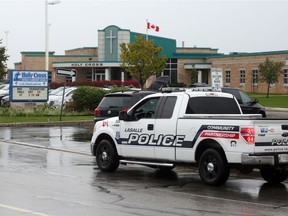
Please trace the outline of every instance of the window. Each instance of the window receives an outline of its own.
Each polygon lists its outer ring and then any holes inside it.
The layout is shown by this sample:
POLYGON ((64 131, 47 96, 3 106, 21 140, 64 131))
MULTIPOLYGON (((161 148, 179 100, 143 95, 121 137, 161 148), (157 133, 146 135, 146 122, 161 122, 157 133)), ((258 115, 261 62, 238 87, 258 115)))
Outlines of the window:
POLYGON ((97 68, 92 68, 92 81, 100 81, 105 80, 105 69, 99 68, 101 69, 97 68))
POLYGON ((228 84, 230 84, 230 79, 231 77, 230 70, 226 70, 225 73, 226 71, 226 78, 225 82, 228 84))
POLYGON ((159 99, 159 97, 155 97, 157 98, 150 98, 146 100, 145 100, 135 108, 134 113, 135 119, 138 120, 142 118, 153 118, 155 117, 155 113, 156 109, 159 99))
POLYGON ((186 114, 240 114, 240 110, 238 106, 238 105, 233 98, 217 97, 192 97, 191 99, 190 97, 186 110, 186 114))
POLYGON ((168 59, 166 63, 166 66, 163 72, 163 76, 164 75, 170 76, 170 83, 177 83, 177 59, 168 59))
POLYGON ((174 97, 169 96, 171 97, 167 97, 165 101, 163 107, 163 111, 162 109, 160 118, 164 118, 168 119, 172 117, 174 109, 176 103, 177 97, 172 96, 174 97))
POLYGON ((288 69, 284 69, 284 84, 288 84, 288 69))
POLYGON ((252 80, 253 84, 253 85, 257 85, 258 81, 258 70, 252 70, 253 82, 252 80))
POLYGON ((240 70, 240 84, 245 84, 245 70, 240 70))

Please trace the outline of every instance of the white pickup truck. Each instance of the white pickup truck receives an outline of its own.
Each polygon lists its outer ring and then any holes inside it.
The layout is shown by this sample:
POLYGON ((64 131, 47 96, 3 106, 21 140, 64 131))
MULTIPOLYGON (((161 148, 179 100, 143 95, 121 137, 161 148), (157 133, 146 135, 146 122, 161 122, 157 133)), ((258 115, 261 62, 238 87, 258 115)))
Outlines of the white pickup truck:
POLYGON ((202 182, 209 185, 222 185, 229 179, 230 169, 238 169, 244 171, 251 171, 255 168, 259 169, 263 179, 271 183, 279 183, 287 179, 288 157, 288 119, 275 119, 263 118, 259 115, 247 115, 243 114, 237 101, 233 95, 219 92, 173 92, 171 93, 158 93, 147 96, 134 105, 127 111, 120 112, 119 117, 110 118, 96 123, 93 130, 93 136, 91 142, 91 153, 96 156, 98 168, 105 172, 114 172, 120 164, 134 163, 157 168, 172 169, 177 165, 197 165, 202 182))

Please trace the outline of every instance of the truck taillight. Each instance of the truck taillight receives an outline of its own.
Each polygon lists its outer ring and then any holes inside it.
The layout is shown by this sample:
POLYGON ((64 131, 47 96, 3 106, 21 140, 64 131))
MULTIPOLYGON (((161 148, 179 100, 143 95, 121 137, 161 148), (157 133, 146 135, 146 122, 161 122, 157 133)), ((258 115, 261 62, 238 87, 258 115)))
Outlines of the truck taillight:
POLYGON ((243 137, 244 140, 248 143, 254 143, 255 139, 255 131, 254 127, 242 127, 240 132, 242 137, 243 137))
POLYGON ((96 108, 94 111, 94 116, 97 116, 101 114, 101 112, 99 108, 96 108))

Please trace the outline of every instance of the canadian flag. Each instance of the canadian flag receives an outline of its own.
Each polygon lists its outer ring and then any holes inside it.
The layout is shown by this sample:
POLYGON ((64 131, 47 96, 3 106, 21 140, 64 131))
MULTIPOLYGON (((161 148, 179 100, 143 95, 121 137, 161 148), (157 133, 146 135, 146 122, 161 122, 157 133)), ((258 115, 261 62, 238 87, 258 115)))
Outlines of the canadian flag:
POLYGON ((149 22, 147 22, 147 29, 152 29, 156 31, 157 32, 159 32, 159 26, 152 24, 149 22))

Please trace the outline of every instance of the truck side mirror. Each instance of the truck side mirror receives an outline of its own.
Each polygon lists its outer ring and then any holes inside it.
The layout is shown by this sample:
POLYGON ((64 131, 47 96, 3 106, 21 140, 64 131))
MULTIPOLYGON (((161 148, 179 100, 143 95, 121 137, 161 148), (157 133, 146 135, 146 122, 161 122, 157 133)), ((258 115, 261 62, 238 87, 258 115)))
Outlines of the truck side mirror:
POLYGON ((119 120, 128 121, 129 118, 128 117, 127 110, 122 110, 124 111, 120 111, 119 114, 119 120))
POLYGON ((253 102, 254 104, 259 102, 259 100, 257 99, 253 99, 253 102))

